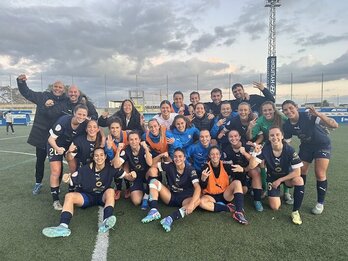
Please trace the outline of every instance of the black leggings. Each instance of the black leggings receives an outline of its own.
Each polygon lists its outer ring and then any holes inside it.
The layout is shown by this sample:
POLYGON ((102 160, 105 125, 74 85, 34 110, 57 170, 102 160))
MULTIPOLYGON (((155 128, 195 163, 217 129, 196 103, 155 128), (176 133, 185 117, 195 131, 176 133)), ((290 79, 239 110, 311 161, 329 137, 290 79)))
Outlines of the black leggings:
POLYGON ((36 174, 35 172, 36 183, 41 183, 43 179, 44 175, 44 171, 46 156, 47 158, 47 153, 46 149, 44 149, 36 147, 36 174))
POLYGON ((11 128, 12 133, 14 133, 13 123, 11 123, 7 122, 6 125, 6 130, 8 134, 9 128, 10 126, 11 128))

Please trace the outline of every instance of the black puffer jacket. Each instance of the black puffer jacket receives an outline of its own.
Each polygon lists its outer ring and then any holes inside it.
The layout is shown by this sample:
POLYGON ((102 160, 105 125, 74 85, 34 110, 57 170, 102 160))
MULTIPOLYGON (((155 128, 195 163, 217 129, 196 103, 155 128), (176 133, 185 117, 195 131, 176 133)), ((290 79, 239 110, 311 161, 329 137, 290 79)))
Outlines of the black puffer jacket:
POLYGON ((201 130, 205 129, 210 131, 212 128, 214 124, 214 119, 208 119, 208 117, 206 112, 202 118, 198 118, 197 115, 192 121, 192 125, 193 123, 195 127, 201 131, 201 130))
POLYGON ((17 79, 17 83, 19 91, 26 99, 32 102, 37 105, 34 122, 30 133, 27 142, 33 146, 43 149, 47 148, 46 147, 49 134, 49 130, 57 120, 61 116, 63 115, 61 109, 57 109, 63 104, 66 104, 68 100, 67 96, 64 94, 61 96, 56 96, 51 92, 46 91, 44 92, 36 92, 28 88, 26 81, 24 81, 17 79), (45 102, 50 99, 54 101, 55 105, 51 107, 45 107, 45 102))

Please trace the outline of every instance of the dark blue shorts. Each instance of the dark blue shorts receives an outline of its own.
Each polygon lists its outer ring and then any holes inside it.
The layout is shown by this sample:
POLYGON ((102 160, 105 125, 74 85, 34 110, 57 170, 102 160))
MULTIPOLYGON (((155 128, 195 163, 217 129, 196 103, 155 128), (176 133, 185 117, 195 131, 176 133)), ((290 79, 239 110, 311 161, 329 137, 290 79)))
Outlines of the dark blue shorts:
POLYGON ((130 191, 132 192, 137 190, 145 192, 147 184, 148 183, 146 179, 145 178, 145 173, 141 173, 137 172, 137 177, 134 181, 130 182, 130 191))
POLYGON ((242 186, 247 186, 247 173, 245 172, 241 173, 234 174, 236 173, 234 173, 232 177, 232 180, 239 180, 241 182, 242 186))
POLYGON ((219 194, 211 195, 213 194, 205 194, 208 195, 214 198, 215 200, 215 202, 221 202, 225 204, 226 204, 230 202, 226 201, 225 197, 224 199, 223 193, 221 193, 219 194))
POLYGON ((301 144, 299 148, 299 156, 303 162, 304 161, 310 163, 314 160, 312 159, 323 158, 330 159, 331 157, 331 149, 332 149, 330 144, 326 145, 322 145, 322 144, 317 145, 301 144))
POLYGON ((81 194, 84 200, 84 202, 81 208, 86 208, 88 207, 97 205, 104 206, 105 203, 102 200, 103 194, 105 193, 95 194, 94 194, 82 192, 81 194))
POLYGON ((65 154, 65 153, 68 149, 69 148, 65 148, 65 151, 63 155, 58 155, 58 154, 54 148, 49 144, 47 144, 47 153, 49 161, 50 162, 59 161, 63 161, 65 154))
MULTIPOLYGON (((281 186, 276 187, 278 188, 273 188, 272 185, 272 183, 276 180, 282 176, 276 177, 267 175, 267 188, 268 196, 271 197, 280 197, 281 193, 280 188, 281 186)), ((283 184, 285 185, 285 183, 280 183, 283 184)))
POLYGON ((189 192, 185 192, 175 193, 171 192, 171 196, 170 200, 168 204, 168 206, 173 207, 182 207, 182 204, 185 199, 193 196, 193 191, 187 191, 189 192))

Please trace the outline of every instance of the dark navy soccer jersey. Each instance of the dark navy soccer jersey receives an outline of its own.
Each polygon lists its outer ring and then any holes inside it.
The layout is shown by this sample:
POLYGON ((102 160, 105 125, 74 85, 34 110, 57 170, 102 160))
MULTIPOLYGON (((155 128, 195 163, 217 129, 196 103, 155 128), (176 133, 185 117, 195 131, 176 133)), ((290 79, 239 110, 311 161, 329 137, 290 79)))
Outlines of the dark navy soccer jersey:
MULTIPOLYGON (((239 151, 237 152, 234 151, 231 145, 228 146, 223 149, 222 154, 222 159, 225 164, 238 165, 242 166, 243 168, 248 166, 249 162, 245 156, 241 153, 239 151)), ((246 152, 249 152, 251 148, 248 144, 247 146, 244 142, 242 142, 242 146, 245 148, 246 152)))
POLYGON ((146 154, 144 149, 141 145, 140 148, 138 155, 133 155, 132 151, 130 146, 127 146, 125 150, 120 152, 122 153, 120 155, 123 162, 128 162, 129 167, 131 171, 134 171, 144 173, 149 169, 149 167, 146 162, 146 154))
POLYGON ((82 192, 98 194, 103 193, 112 186, 112 181, 116 178, 120 179, 124 177, 125 173, 122 169, 116 169, 109 164, 107 162, 105 166, 100 172, 96 172, 94 168, 91 169, 90 164, 82 166, 79 170, 73 173, 71 177, 74 185, 76 185, 77 192, 82 192))
POLYGON ((85 134, 86 135, 81 135, 74 138, 73 142, 74 144, 77 148, 77 150, 75 158, 77 161, 77 166, 80 166, 85 165, 91 162, 93 158, 93 154, 95 146, 95 141, 91 141, 87 140, 87 135, 85 134))
POLYGON ((297 153, 295 151, 291 146, 284 142, 283 145, 283 149, 281 154, 279 157, 275 157, 272 150, 271 143, 267 142, 263 148, 261 154, 257 155, 256 161, 261 163, 264 159, 267 167, 267 174, 273 176, 280 177, 288 175, 293 169, 301 168, 303 164, 297 153))
POLYGON ((183 173, 181 174, 178 173, 176 167, 171 161, 170 163, 159 163, 158 166, 160 171, 164 171, 166 172, 167 182, 169 188, 171 192, 175 193, 188 192, 193 192, 194 190, 193 184, 198 182, 199 184, 199 180, 196 171, 191 165, 185 164, 185 167, 183 173))
POLYGON ((238 114, 237 116, 231 119, 230 124, 225 126, 225 127, 228 131, 228 132, 233 129, 233 130, 237 130, 241 136, 244 141, 248 141, 246 132, 247 134, 248 125, 243 125, 240 119, 240 117, 238 114))
POLYGON ((326 145, 330 144, 330 140, 325 131, 320 125, 320 118, 315 116, 310 115, 306 112, 299 112, 299 119, 297 123, 293 124, 288 120, 283 124, 284 137, 286 140, 291 138, 293 135, 298 137, 303 144, 307 144, 316 145, 322 144, 326 145))
POLYGON ((65 115, 61 117, 60 117, 50 130, 50 135, 55 138, 56 138, 56 142, 58 146, 64 147, 68 147, 76 136, 84 134, 86 130, 87 124, 87 120, 82 123, 74 130, 71 125, 71 121, 73 117, 73 116, 69 115, 65 115))

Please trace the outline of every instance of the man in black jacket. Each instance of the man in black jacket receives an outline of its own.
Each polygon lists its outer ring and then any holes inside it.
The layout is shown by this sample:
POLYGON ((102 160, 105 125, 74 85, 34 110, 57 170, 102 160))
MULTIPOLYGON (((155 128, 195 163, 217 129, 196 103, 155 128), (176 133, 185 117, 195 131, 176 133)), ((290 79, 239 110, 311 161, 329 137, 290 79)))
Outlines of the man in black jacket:
POLYGON ((81 95, 80 91, 76 85, 71 85, 68 90, 68 95, 69 99, 67 103, 66 102, 66 107, 62 110, 66 113, 72 115, 75 107, 79 104, 83 104, 87 106, 88 108, 88 115, 91 119, 98 120, 98 114, 93 103, 89 101, 85 95, 81 95))
POLYGON ((247 95, 249 94, 245 93, 243 85, 239 83, 234 84, 232 87, 232 92, 235 98, 236 99, 231 101, 232 109, 235 112, 237 112, 239 104, 242 102, 246 102, 249 103, 253 112, 259 114, 260 112, 260 108, 262 103, 266 101, 270 101, 275 102, 275 98, 274 97, 267 88, 265 88, 263 84, 258 82, 253 82, 253 86, 258 89, 262 92, 264 96, 259 95, 255 94, 247 95))
POLYGON ((65 94, 64 84, 59 81, 55 82, 51 91, 40 92, 36 92, 28 88, 26 81, 27 81, 27 76, 23 74, 18 76, 17 81, 18 88, 23 97, 37 105, 33 125, 27 141, 30 145, 36 147, 36 174, 35 172, 36 183, 33 190, 34 196, 40 192, 42 185, 42 181, 44 174, 44 165, 47 154, 47 141, 49 134, 49 130, 57 120, 63 114, 60 108, 62 104, 66 104, 68 100, 67 96, 65 94))

